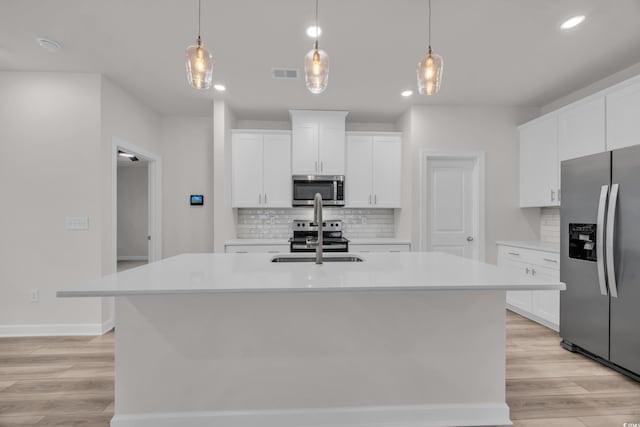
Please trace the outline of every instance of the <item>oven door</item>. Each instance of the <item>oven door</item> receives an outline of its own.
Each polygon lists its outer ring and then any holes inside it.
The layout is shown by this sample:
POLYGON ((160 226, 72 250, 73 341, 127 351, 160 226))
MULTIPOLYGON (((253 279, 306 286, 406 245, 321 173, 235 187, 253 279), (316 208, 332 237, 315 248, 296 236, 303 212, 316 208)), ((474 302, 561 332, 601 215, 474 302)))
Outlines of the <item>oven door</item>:
POLYGON ((328 206, 343 206, 344 202, 342 188, 344 178, 341 176, 308 176, 293 176, 292 201, 292 206, 312 206, 315 194, 320 193, 323 200, 323 205, 328 206))

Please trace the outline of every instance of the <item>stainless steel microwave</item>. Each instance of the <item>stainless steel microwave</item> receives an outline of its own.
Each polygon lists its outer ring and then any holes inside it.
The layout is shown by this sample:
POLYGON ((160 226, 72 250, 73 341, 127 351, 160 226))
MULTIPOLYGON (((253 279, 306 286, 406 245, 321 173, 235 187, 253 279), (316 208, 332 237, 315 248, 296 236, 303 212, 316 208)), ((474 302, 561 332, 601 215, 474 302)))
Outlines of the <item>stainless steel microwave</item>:
POLYGON ((323 175, 293 175, 292 202, 292 206, 312 206, 315 194, 320 192, 324 206, 344 206, 344 175, 331 176, 323 175))

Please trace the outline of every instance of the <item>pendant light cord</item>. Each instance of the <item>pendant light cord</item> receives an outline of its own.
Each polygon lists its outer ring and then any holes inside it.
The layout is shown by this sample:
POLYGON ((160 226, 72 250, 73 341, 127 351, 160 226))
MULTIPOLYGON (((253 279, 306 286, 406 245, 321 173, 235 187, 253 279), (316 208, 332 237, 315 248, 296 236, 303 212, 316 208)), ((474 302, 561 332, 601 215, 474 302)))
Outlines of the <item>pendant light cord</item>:
POLYGON ((429 49, 431 49, 431 0, 429 0, 428 3, 428 25, 429 23, 428 30, 428 41, 429 49))
POLYGON ((318 16, 318 4, 319 0, 316 0, 315 17, 315 26, 316 26, 315 30, 316 36, 316 50, 317 48, 318 41, 319 35, 318 16))
POLYGON ((201 33, 201 0, 198 0, 198 39, 200 39, 201 33))

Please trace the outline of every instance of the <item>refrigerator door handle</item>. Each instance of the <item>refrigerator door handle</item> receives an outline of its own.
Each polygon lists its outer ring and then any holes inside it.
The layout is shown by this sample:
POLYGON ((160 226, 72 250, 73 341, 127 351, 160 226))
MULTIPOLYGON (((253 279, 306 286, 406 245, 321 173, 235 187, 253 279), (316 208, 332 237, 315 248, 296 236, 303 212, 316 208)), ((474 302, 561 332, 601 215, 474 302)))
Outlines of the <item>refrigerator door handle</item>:
POLYGON ((612 184, 607 215, 606 246, 606 257, 608 281, 611 294, 612 297, 617 298, 618 294, 615 273, 614 244, 615 220, 617 204, 617 200, 619 191, 619 184, 612 184))
POLYGON ((597 215, 597 228, 596 232, 597 234, 596 238, 597 266, 598 280, 601 294, 606 296, 608 294, 605 275, 604 257, 605 253, 604 249, 605 245, 605 214, 608 192, 608 185, 603 185, 600 192, 599 205, 597 215))

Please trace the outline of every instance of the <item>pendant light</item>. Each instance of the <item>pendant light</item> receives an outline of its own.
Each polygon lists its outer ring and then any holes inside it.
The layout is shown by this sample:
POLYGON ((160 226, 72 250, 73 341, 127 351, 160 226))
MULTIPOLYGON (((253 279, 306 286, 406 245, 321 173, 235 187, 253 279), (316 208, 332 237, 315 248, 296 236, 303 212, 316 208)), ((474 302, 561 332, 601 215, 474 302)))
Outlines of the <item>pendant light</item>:
MULTIPOLYGON (((309 51, 305 57, 304 66, 305 64, 305 79, 308 90, 314 94, 321 94, 326 88, 328 83, 329 65, 329 58, 326 52, 318 48, 319 42, 318 44, 319 31, 316 31, 315 43, 313 49, 309 51)), ((315 19, 315 26, 318 30, 318 0, 316 0, 315 19)))
POLYGON ((422 58, 418 64, 417 71, 418 89, 420 94, 425 95, 433 95, 438 92, 440 88, 443 70, 443 60, 441 56, 433 53, 431 46, 431 0, 428 1, 429 13, 429 23, 428 34, 429 42, 428 51, 425 57, 422 58))
POLYGON ((198 0, 198 36, 196 45, 189 46, 186 50, 186 66, 188 82, 193 87, 197 89, 211 89, 213 78, 212 72, 213 70, 212 55, 209 50, 203 46, 200 34, 201 1, 198 0))

